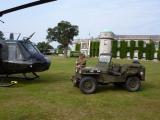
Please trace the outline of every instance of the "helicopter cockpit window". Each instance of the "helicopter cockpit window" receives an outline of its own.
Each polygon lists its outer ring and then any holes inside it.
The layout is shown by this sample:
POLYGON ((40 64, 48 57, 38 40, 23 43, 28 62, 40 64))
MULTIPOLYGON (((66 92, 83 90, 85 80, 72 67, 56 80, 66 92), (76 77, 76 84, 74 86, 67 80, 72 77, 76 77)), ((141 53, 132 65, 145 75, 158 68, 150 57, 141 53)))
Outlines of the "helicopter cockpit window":
POLYGON ((39 53, 39 50, 31 43, 23 43, 23 44, 28 51, 32 54, 39 53))
POLYGON ((17 44, 8 44, 8 59, 9 61, 13 61, 22 60, 22 55, 20 49, 17 44))

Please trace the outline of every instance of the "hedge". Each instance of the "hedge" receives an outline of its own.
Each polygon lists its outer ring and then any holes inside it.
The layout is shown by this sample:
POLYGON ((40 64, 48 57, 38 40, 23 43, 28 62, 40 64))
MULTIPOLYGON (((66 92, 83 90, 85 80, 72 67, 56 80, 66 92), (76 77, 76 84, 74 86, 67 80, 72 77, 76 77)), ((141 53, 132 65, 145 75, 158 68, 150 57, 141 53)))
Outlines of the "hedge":
POLYGON ((100 42, 95 42, 95 56, 99 57, 97 56, 99 56, 99 48, 100 42))
POLYGON ((80 44, 76 44, 75 52, 76 51, 80 51, 80 46, 81 48, 80 44))
MULTIPOLYGON (((147 46, 144 49, 144 41, 138 41, 138 47, 136 47, 136 42, 134 41, 130 41, 130 47, 128 47, 128 45, 126 41, 121 41, 120 45, 121 44, 120 48, 118 48, 118 42, 119 41, 115 40, 113 41, 112 42, 112 55, 115 59, 117 56, 117 52, 120 51, 120 58, 126 58, 127 56, 127 52, 130 52, 130 58, 133 59, 134 57, 134 51, 137 50, 138 50, 138 58, 141 59, 143 58, 143 53, 146 53, 146 59, 149 60, 153 60, 154 58, 154 53, 156 52, 155 47, 155 46, 154 42, 151 42, 145 45, 147 46)), ((92 41, 90 45, 90 57, 100 56, 99 55, 99 50, 100 42, 98 41, 92 41)), ((76 51, 80 51, 80 44, 76 44, 76 51)), ((159 50, 157 51, 158 53, 158 58, 160 61, 160 44, 159 46, 159 50)))
POLYGON ((120 53, 120 58, 126 58, 127 56, 127 42, 125 41, 121 41, 120 45, 121 43, 121 45, 119 49, 120 53))
POLYGON ((96 41, 97 42, 93 41, 92 41, 90 45, 90 57, 100 56, 99 55, 99 48, 100 42, 96 41))
POLYGON ((80 53, 79 51, 71 51, 70 53, 70 57, 79 57, 80 53))
POLYGON ((143 58, 144 46, 144 41, 138 41, 138 58, 141 59, 143 58))
POLYGON ((90 57, 94 56, 93 55, 93 42, 91 42, 90 45, 90 57))
POLYGON ((130 48, 129 46, 130 58, 133 59, 134 57, 134 52, 136 48, 135 47, 135 41, 130 41, 130 48))
POLYGON ((160 60, 160 41, 159 43, 159 47, 158 54, 157 58, 158 56, 158 60, 160 60))
POLYGON ((112 40, 112 54, 113 58, 116 58, 117 57, 118 47, 118 41, 114 40, 113 42, 112 40))
POLYGON ((154 43, 152 42, 147 44, 145 49, 146 57, 147 60, 153 60, 154 59, 155 47, 154 43))

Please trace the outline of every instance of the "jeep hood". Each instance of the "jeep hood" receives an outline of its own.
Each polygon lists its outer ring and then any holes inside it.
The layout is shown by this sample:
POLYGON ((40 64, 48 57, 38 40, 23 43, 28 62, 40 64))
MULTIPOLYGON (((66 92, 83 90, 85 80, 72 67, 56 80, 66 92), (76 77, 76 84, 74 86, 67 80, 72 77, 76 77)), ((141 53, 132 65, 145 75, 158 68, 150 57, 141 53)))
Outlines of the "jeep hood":
POLYGON ((84 67, 86 68, 82 68, 82 73, 85 72, 85 73, 92 72, 96 72, 94 73, 99 72, 100 72, 100 69, 99 69, 95 67, 84 67))

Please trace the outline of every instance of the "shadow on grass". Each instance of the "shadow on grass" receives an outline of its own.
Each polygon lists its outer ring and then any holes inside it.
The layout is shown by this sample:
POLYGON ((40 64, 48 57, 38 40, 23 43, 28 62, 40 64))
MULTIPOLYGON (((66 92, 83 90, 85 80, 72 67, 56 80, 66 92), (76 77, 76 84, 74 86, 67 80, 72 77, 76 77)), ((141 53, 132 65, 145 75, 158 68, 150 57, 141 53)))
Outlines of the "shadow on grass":
POLYGON ((141 86, 141 89, 139 90, 144 91, 148 91, 157 87, 153 84, 147 82, 143 82, 141 86))
MULTIPOLYGON (((110 85, 101 85, 97 87, 97 92, 96 90, 97 93, 101 92, 112 91, 117 91, 115 92, 120 91, 126 91, 128 90, 124 87, 126 86, 115 86, 112 84, 108 84, 110 85)), ((154 84, 146 83, 148 82, 144 83, 141 85, 140 91, 139 89, 140 93, 142 91, 150 91, 150 90, 155 88, 155 85, 154 84)))
POLYGON ((50 84, 54 83, 52 84, 59 82, 66 82, 70 80, 70 76, 68 75, 63 74, 59 73, 52 74, 48 73, 44 73, 46 74, 40 74, 40 77, 35 79, 28 80, 23 78, 16 78, 19 77, 23 77, 19 75, 18 76, 16 75, 14 76, 14 75, 10 77, 14 77, 13 78, 4 78, 3 80, 4 82, 8 82, 8 83, 12 81, 16 81, 19 83, 17 84, 22 84, 20 85, 16 85, 18 88, 18 86, 20 87, 22 85, 32 84, 50 84))
POLYGON ((101 85, 97 87, 97 92, 96 90, 97 93, 109 91, 125 91, 126 90, 125 87, 117 86, 115 86, 111 84, 107 85, 101 85))

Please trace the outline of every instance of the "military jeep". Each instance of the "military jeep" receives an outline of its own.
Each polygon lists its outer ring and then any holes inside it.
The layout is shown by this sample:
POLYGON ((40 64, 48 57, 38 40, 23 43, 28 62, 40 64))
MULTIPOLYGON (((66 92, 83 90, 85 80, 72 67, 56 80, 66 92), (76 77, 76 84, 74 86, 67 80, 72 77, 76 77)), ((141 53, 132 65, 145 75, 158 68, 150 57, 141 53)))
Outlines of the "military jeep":
POLYGON ((116 86, 124 86, 128 91, 132 92, 137 91, 140 89, 141 85, 141 81, 144 81, 145 79, 145 67, 141 65, 141 64, 137 62, 133 62, 132 64, 123 64, 125 65, 116 64, 112 63, 112 55, 108 53, 104 53, 106 54, 101 54, 99 57, 99 61, 96 67, 87 67, 83 68, 76 72, 75 71, 75 75, 72 79, 73 83, 74 86, 79 88, 80 89, 82 93, 89 94, 93 93, 95 92, 98 85, 106 85, 110 83, 114 84, 116 86))

